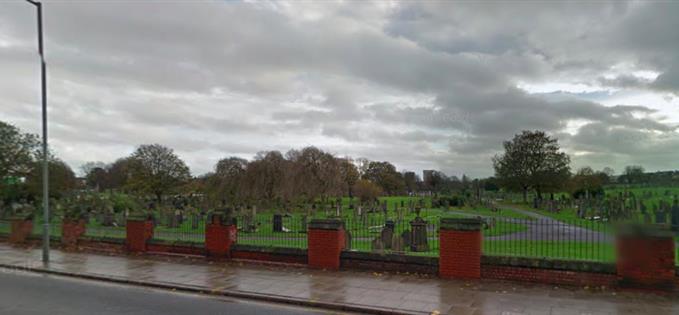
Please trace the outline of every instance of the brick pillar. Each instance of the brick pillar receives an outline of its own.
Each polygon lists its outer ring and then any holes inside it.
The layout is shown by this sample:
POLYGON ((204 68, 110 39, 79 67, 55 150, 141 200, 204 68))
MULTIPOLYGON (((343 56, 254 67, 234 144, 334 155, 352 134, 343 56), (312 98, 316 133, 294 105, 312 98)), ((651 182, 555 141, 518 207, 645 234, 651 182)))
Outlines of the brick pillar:
POLYGON ((617 273, 620 286, 654 289, 669 290, 674 289, 675 279, 675 245, 672 232, 669 227, 658 225, 629 225, 619 228, 616 240, 617 260, 617 273))
POLYGON ((126 225, 126 242, 128 250, 132 252, 145 252, 147 249, 147 241, 153 237, 153 221, 145 217, 128 217, 126 225))
POLYGON ((33 228, 33 224, 32 220, 23 218, 11 218, 11 232, 9 238, 9 242, 13 244, 20 244, 25 243, 26 239, 30 234, 33 228))
POLYGON ((442 218, 439 232, 440 244, 439 271, 439 277, 445 278, 478 279, 481 275, 482 235, 481 229, 482 225, 482 220, 473 218, 442 218))
POLYGON ((226 217, 222 217, 218 215, 212 215, 212 221, 206 226, 205 237, 205 246, 207 255, 214 257, 230 257, 230 251, 232 244, 236 243, 237 239, 237 228, 232 219, 226 217))
POLYGON ((78 220, 69 220, 67 219, 62 222, 62 231, 61 242, 63 246, 69 247, 73 247, 77 246, 78 239, 85 233, 86 227, 85 220, 82 219, 78 220))
POLYGON ((334 270, 338 270, 340 266, 340 255, 345 246, 345 234, 343 221, 339 219, 314 219, 309 222, 307 235, 308 239, 308 265, 313 268, 317 268, 334 270))

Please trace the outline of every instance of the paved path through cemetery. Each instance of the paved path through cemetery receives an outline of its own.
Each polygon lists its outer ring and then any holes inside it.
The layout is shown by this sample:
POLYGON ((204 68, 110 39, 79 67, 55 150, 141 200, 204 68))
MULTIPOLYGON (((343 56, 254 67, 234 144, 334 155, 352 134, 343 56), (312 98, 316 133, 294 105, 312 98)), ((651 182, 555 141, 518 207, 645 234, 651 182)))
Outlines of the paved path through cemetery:
POLYGON ((493 240, 529 240, 552 241, 566 241, 589 242, 609 242, 613 240, 610 235, 590 229, 568 224, 545 215, 525 210, 509 205, 502 205, 501 208, 510 210, 533 218, 533 220, 521 219, 511 220, 513 219, 502 219, 511 222, 519 223, 525 225, 527 229, 524 231, 499 236, 489 237, 484 237, 484 239, 493 240))
POLYGON ((553 286, 485 280, 470 281, 452 280, 443 280, 433 276, 411 275, 356 271, 332 271, 312 270, 302 266, 276 265, 265 265, 242 261, 216 262, 200 257, 160 256, 118 256, 53 250, 50 266, 45 266, 40 262, 41 252, 39 248, 29 249, 14 248, 4 243, 0 243, 0 273, 22 273, 24 269, 137 285, 229 296, 243 298, 248 297, 271 302, 281 302, 330 307, 364 313, 375 311, 414 314, 428 314, 432 313, 465 315, 502 314, 645 314, 663 315, 679 313, 679 295, 662 296, 634 291, 618 291, 605 288, 565 288, 553 286))

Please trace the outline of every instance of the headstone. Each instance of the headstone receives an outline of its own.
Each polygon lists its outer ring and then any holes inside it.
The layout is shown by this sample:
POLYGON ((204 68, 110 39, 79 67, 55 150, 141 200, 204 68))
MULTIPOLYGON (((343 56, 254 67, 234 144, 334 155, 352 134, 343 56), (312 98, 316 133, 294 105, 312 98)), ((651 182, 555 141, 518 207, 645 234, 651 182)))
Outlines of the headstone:
POLYGON ((411 234, 412 234, 410 230, 404 230, 401 234, 401 236, 403 240, 404 247, 409 248, 410 248, 412 244, 411 241, 411 234))
POLYGON ((103 226, 113 226, 114 220, 114 218, 113 213, 106 211, 108 212, 104 213, 102 223, 103 226))
POLYGON ((349 230, 345 230, 345 250, 350 250, 352 245, 352 235, 350 231, 349 230))
POLYGON ((256 226, 254 222, 253 217, 251 214, 245 214, 247 215, 243 216, 243 221, 242 225, 243 231, 248 233, 255 232, 256 230, 256 226))
POLYGON ((679 201, 676 199, 674 199, 673 204, 670 211, 671 215, 671 225, 675 228, 679 228, 679 201))
POLYGON ((371 248, 373 252, 382 253, 384 250, 384 245, 380 237, 377 237, 371 241, 371 248))
POLYGON ((306 233, 307 231, 307 224, 308 216, 306 215, 302 215, 301 220, 301 225, 300 232, 302 233, 306 233))
POLYGON ((397 234, 393 234, 391 244, 391 250, 396 253, 404 253, 405 249, 404 241, 402 237, 401 236, 397 234))
POLYGON ((183 213, 180 209, 176 209, 175 211, 175 215, 177 223, 177 226, 181 226, 183 223, 183 213))
POLYGON ((412 232, 410 241, 411 245, 411 250, 415 252, 424 252, 429 250, 427 235, 427 222, 418 216, 414 220, 410 222, 412 232))
POLYGON ((283 232, 283 219, 282 215, 278 214, 274 214, 273 217, 273 232, 283 232))
POLYGON ((393 237, 394 231, 394 222, 390 220, 387 220, 381 232, 380 237, 384 247, 384 249, 391 249, 391 242, 393 237))
POLYGON ((664 209, 660 209, 655 212, 655 223, 659 224, 663 224, 666 223, 666 214, 664 211, 664 209))
POLYGON ((197 213, 193 213, 192 216, 192 222, 191 226, 194 230, 199 228, 200 218, 201 218, 199 214, 197 213))

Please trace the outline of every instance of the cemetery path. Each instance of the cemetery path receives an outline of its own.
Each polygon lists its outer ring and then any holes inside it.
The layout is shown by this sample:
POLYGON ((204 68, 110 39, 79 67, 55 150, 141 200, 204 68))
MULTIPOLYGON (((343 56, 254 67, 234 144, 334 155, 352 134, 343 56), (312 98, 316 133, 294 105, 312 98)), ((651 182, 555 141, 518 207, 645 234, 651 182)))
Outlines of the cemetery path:
MULTIPOLYGON (((49 265, 42 265, 40 248, 16 248, 0 242, 0 273, 19 274, 31 271, 168 290, 261 300, 272 302, 329 308, 341 312, 408 314, 675 314, 679 311, 679 301, 676 294, 663 296, 635 291, 599 290, 586 290, 581 288, 490 280, 447 280, 428 275, 396 274, 381 272, 345 270, 331 271, 311 269, 297 265, 258 264, 247 261, 210 261, 203 257, 163 256, 108 255, 83 252, 67 252, 56 249, 51 251, 52 260, 49 265)), ((89 299, 101 299, 124 308, 133 305, 131 301, 113 296, 97 296, 97 291, 93 290, 82 294, 89 299)), ((30 285, 29 280, 16 279, 16 285, 10 285, 6 290, 37 289, 37 284, 30 285)), ((200 314, 204 301, 187 301, 191 306, 177 305, 176 311, 190 307, 200 314)), ((165 303, 170 307, 175 300, 144 300, 144 294, 132 298, 141 303, 165 303)), ((11 303, 0 303, 0 310, 21 305, 29 308, 31 304, 11 303)), ((52 300, 61 293, 54 290, 45 290, 46 300, 52 300)), ((255 313, 279 313, 279 310, 261 310, 255 313)), ((218 313, 241 313, 231 311, 226 307, 218 313)), ((47 279, 39 285, 50 287, 47 279)), ((0 292, 11 296, 9 291, 3 291, 0 284, 0 292)), ((70 286, 67 290, 78 289, 70 286)))
MULTIPOLYGON (((510 205, 502 205, 501 207, 533 218, 534 220, 517 219, 513 221, 522 224, 526 226, 526 230, 524 231, 499 236, 487 237, 484 239, 493 240, 527 240, 550 241, 598 242, 610 242, 614 239, 611 235, 590 229, 570 224, 554 219, 548 216, 518 208, 510 205)), ((508 221, 513 222, 510 218, 508 221)))

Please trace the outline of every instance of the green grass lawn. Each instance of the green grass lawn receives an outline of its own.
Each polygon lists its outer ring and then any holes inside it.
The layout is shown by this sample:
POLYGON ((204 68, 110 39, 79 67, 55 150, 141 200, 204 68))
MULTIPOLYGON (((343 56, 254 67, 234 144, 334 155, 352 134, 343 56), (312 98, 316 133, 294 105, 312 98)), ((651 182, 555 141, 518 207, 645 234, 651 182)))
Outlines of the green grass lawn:
POLYGON ((510 240, 495 240, 491 241, 487 240, 483 242, 483 251, 485 255, 506 256, 510 256, 557 259, 594 261, 611 262, 615 260, 614 247, 613 243, 603 243, 555 241, 510 240))

